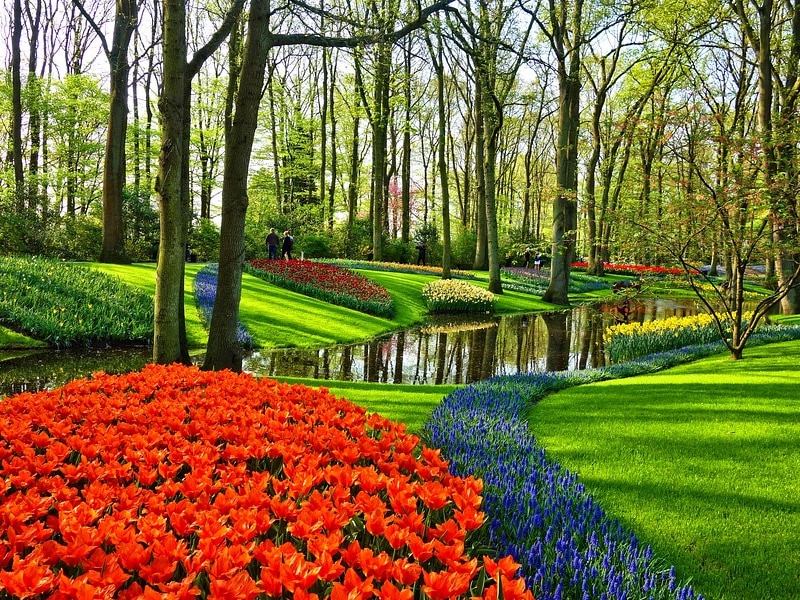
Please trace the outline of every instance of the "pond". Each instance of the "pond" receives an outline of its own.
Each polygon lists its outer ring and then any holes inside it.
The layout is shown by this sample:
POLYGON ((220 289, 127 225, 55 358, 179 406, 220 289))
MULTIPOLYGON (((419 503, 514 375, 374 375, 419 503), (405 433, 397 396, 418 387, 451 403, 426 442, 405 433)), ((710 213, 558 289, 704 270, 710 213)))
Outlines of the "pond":
MULTIPOLYGON (((560 312, 523 315, 472 317, 432 317, 421 326, 360 343, 313 349, 281 349, 256 351, 244 359, 244 370, 260 376, 291 377, 413 384, 468 383, 498 375, 571 369, 578 370, 608 364, 603 344, 603 330, 624 317, 618 306, 612 305, 583 306, 560 312)), ((101 350, 89 349, 16 353, 0 353, 0 397, 22 392, 54 388, 74 379, 99 371, 112 373, 138 370, 151 360, 152 350, 148 348, 101 350)), ((700 313, 694 301, 643 300, 632 303, 627 320, 640 322, 700 313)), ((202 362, 202 354, 195 359, 202 362)))

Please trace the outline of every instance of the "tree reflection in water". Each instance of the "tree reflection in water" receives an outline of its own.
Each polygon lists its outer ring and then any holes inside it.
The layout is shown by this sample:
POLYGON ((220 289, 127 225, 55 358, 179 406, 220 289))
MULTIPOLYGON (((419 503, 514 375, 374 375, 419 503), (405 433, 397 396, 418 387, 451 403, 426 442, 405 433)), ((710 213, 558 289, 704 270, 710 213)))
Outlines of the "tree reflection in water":
POLYGON ((606 364, 602 349, 602 321, 584 314, 589 308, 556 313, 494 317, 470 321, 462 319, 448 322, 439 319, 419 329, 409 330, 359 344, 331 347, 323 350, 279 349, 256 352, 244 360, 244 369, 262 376, 289 376, 323 378, 389 383, 435 384, 450 383, 469 383, 497 375, 577 368, 606 364), (582 339, 586 333, 594 337, 577 348, 573 340, 582 339))
MULTIPOLYGON (((260 376, 291 376, 328 379, 417 384, 468 383, 498 375, 598 367, 607 364, 603 343, 603 330, 615 320, 615 306, 579 307, 565 312, 478 318, 437 317, 422 327, 357 344, 318 349, 263 350, 245 358, 244 369, 260 376)), ((42 351, 15 358, 9 354, 0 354, 0 397, 14 393, 52 388, 100 370, 110 373, 125 372, 139 369, 151 360, 152 350, 145 348, 121 350, 102 350, 42 351)), ((694 303, 652 300, 639 303, 629 318, 640 322, 698 313, 694 303)))

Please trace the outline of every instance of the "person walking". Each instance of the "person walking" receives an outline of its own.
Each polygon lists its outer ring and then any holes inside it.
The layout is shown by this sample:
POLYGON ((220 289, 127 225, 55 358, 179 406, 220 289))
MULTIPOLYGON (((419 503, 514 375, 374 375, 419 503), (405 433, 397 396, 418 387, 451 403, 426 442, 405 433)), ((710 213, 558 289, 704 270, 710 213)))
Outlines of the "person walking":
POLYGON ((266 237, 266 242, 268 253, 268 259, 277 259, 278 246, 280 239, 276 232, 274 227, 269 229, 270 230, 266 237))
POLYGON ((286 260, 292 260, 292 255, 291 255, 293 247, 294 239, 291 234, 290 230, 284 231, 284 236, 282 244, 282 258, 286 260))
POLYGON ((421 265, 426 266, 426 245, 424 241, 421 241, 416 247, 418 251, 417 265, 421 265))

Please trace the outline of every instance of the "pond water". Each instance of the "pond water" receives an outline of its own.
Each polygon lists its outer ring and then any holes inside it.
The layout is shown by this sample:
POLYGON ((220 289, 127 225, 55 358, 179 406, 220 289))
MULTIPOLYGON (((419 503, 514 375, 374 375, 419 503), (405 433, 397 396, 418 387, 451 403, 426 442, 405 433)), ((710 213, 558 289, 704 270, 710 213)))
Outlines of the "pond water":
MULTIPOLYGON (((607 359, 603 345, 603 331, 611 324, 627 317, 627 321, 645 321, 700 313, 694 301, 643 300, 631 303, 629 313, 614 305, 584 306, 561 312, 497 317, 433 317, 421 326, 360 343, 315 349, 288 349, 256 351, 244 359, 244 369, 259 376, 288 376, 343 380, 414 384, 469 383, 497 375, 585 368, 606 365, 607 359)), ((89 349, 16 353, 0 353, 0 397, 21 392, 55 388, 73 379, 99 371, 112 373, 138 370, 151 360, 152 350, 148 348, 97 350, 89 349)))

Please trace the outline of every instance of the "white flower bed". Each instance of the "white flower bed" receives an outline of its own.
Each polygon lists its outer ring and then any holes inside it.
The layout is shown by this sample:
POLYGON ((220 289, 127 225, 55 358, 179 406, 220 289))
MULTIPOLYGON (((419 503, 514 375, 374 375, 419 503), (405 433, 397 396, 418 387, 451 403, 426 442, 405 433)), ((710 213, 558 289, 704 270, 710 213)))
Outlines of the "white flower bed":
POLYGON ((490 292, 462 280, 454 279, 447 280, 437 280, 424 285, 422 292, 423 299, 430 312, 470 312, 493 311, 495 296, 490 292))

